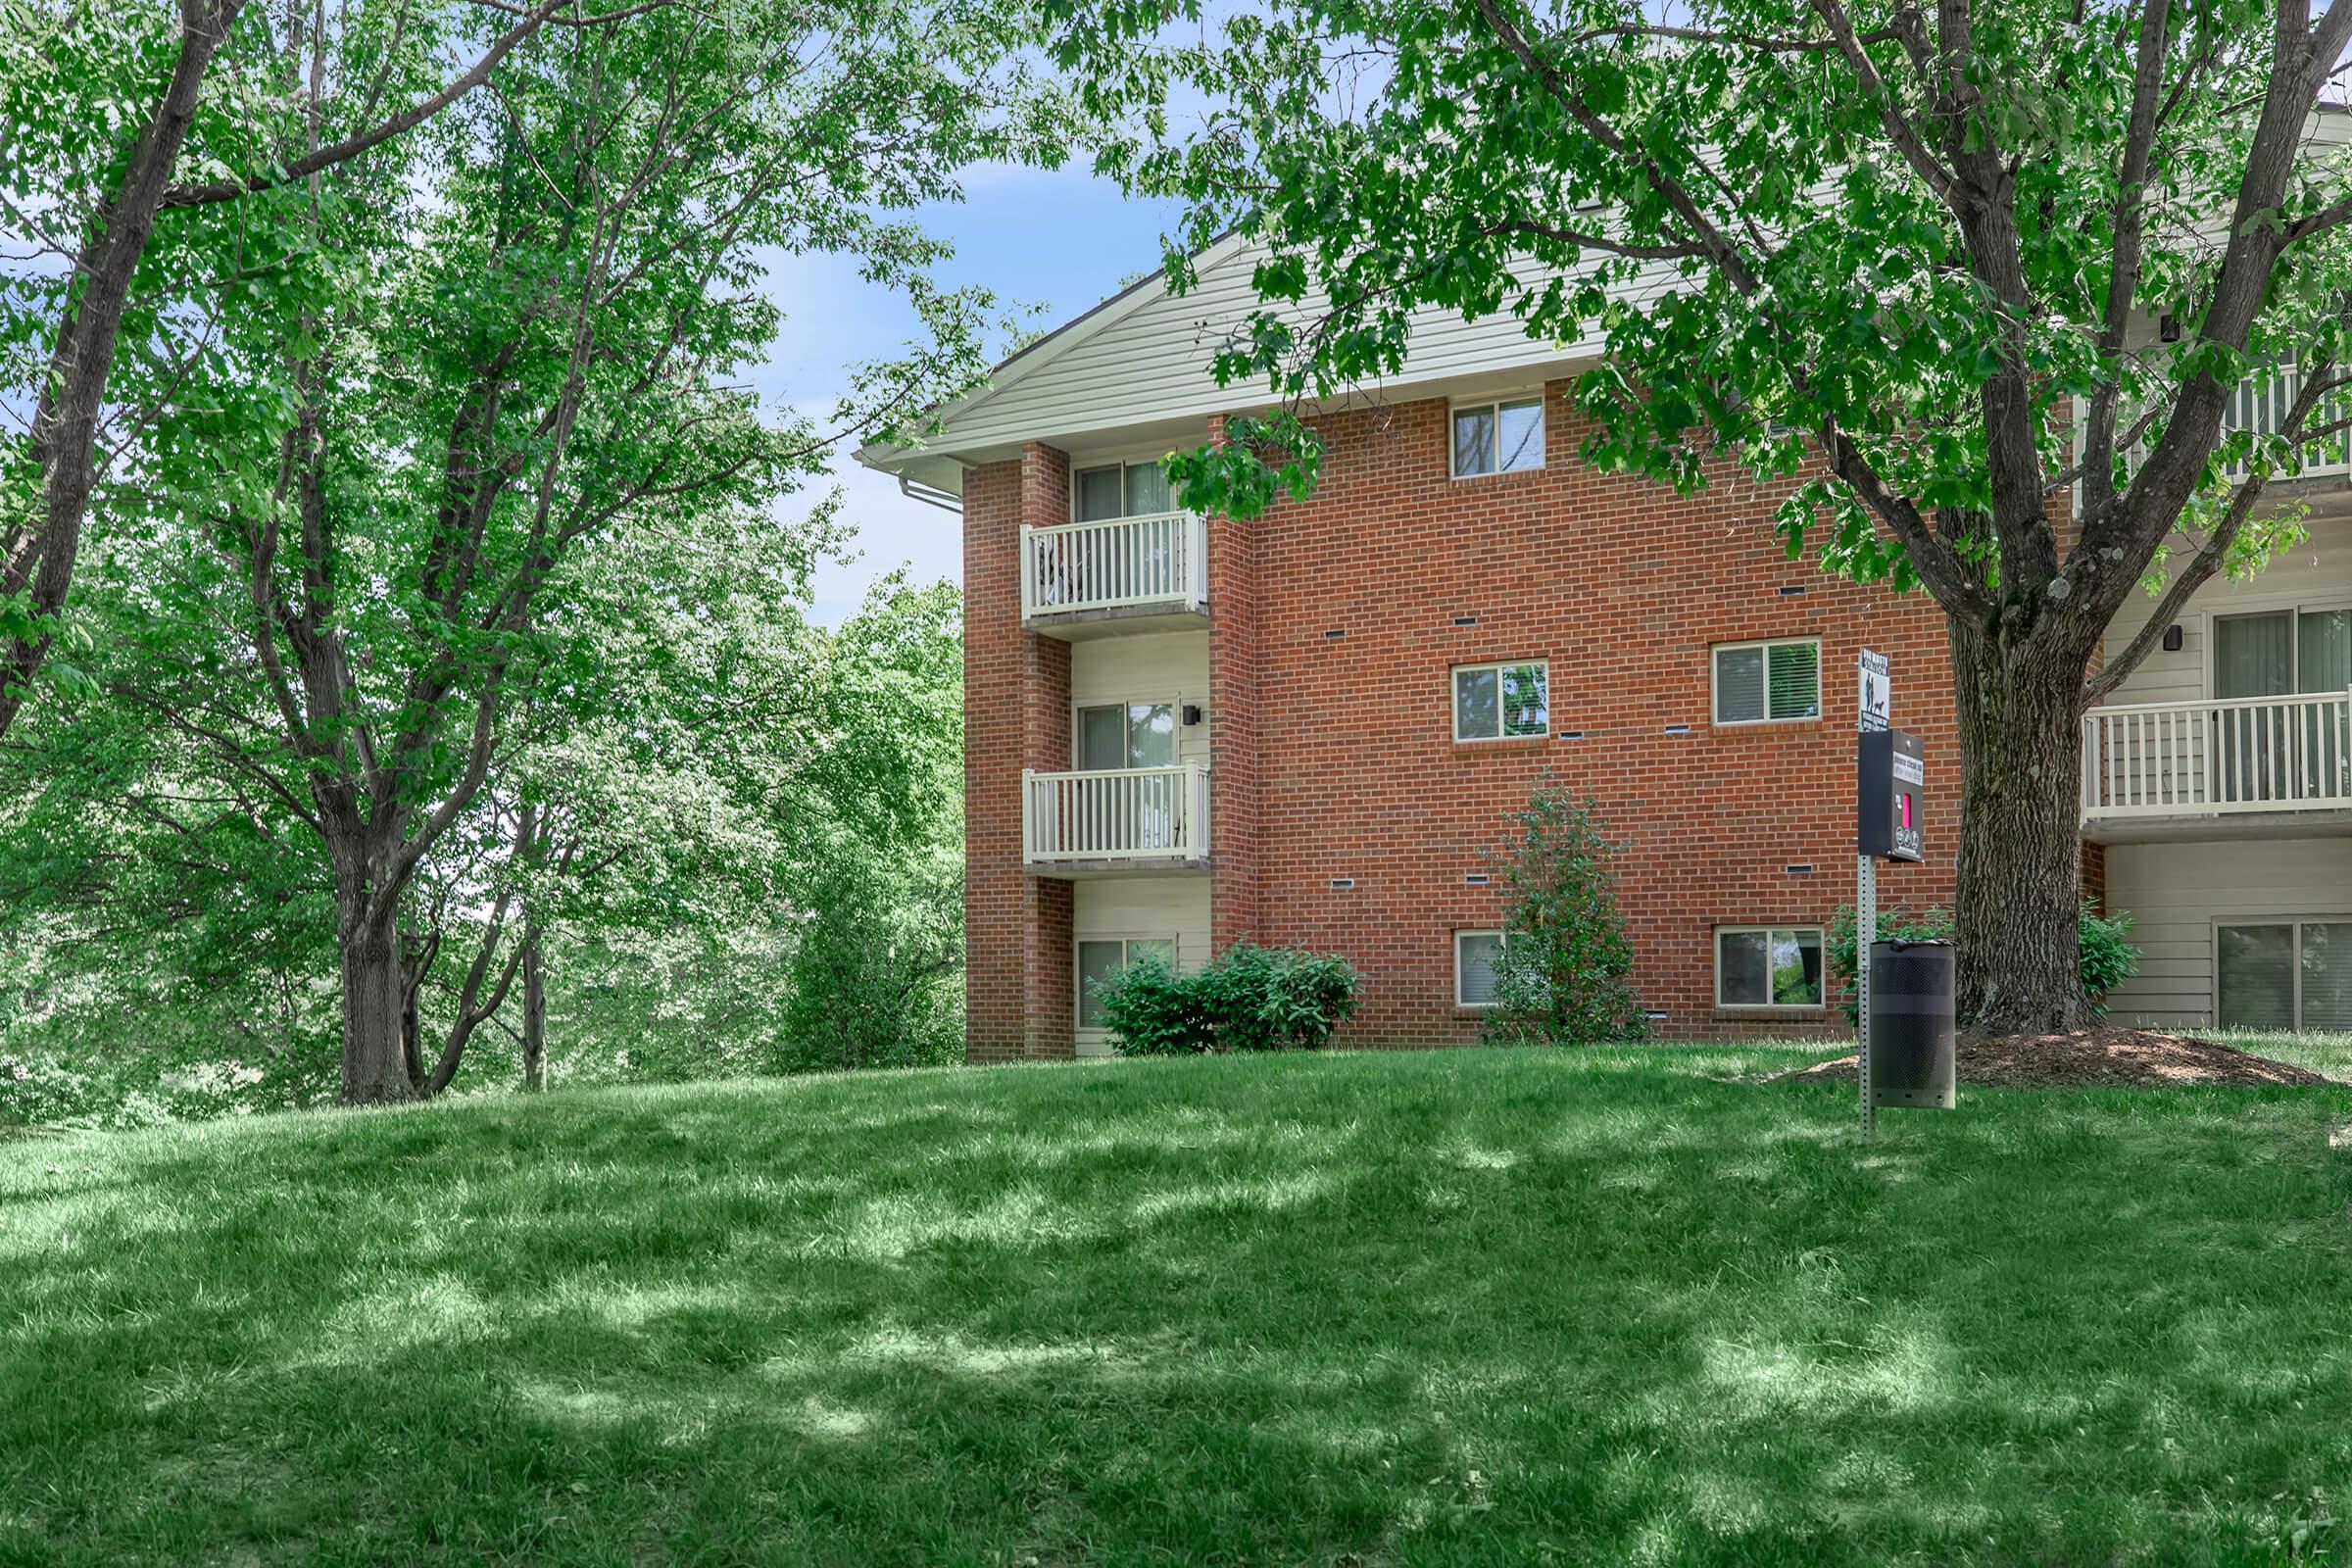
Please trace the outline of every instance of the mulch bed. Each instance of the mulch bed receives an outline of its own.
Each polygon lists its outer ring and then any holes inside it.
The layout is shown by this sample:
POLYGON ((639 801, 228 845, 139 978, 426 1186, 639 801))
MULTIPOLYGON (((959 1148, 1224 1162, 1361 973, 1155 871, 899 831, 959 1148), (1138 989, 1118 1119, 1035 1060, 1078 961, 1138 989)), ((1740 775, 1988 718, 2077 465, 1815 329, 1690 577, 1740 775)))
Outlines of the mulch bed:
MULTIPOLYGON (((2102 1026, 2068 1034, 2000 1036, 1961 1042, 1956 1050, 1956 1079, 1963 1084, 2034 1088, 2060 1086, 2132 1087, 2205 1084, 2261 1085, 2318 1085, 2331 1081, 2320 1074, 2207 1039, 2117 1026, 2102 1026)), ((1855 1080, 1858 1059, 1851 1054, 1784 1075, 1797 1081, 1855 1080)))

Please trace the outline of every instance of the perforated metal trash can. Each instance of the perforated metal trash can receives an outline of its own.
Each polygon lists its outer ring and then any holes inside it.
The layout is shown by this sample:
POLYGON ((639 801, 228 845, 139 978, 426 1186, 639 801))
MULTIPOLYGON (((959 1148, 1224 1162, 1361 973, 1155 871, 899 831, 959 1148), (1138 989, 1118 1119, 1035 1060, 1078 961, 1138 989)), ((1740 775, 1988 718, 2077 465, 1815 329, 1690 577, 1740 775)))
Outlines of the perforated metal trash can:
POLYGON ((1956 949, 1949 941, 1879 941, 1872 946, 1870 1040, 1873 1102, 1877 1106, 1952 1108, 1955 1104, 1956 949))

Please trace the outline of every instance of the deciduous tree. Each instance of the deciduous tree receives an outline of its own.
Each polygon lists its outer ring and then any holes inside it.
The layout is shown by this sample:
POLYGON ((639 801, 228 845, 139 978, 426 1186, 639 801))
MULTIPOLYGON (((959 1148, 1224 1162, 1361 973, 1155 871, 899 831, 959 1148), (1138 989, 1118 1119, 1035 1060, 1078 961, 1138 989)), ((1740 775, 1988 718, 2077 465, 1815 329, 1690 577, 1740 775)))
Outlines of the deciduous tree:
POLYGON ((1064 28, 1060 58, 1089 76, 1099 108, 1144 112, 1145 133, 1109 147, 1107 164, 1136 186, 1191 199, 1169 276, 1190 283, 1183 251, 1232 227, 1263 250, 1254 278, 1264 305, 1214 358, 1220 378, 1268 387, 1278 415, 1235 430, 1277 451, 1264 464, 1244 445, 1178 465, 1196 501, 1250 510, 1313 482, 1313 430, 1285 415, 1400 369, 1415 310, 1516 316, 1538 340, 1595 344, 1605 357, 1575 383, 1591 460, 1693 490, 1738 461, 1787 494, 1773 519, 1792 552, 1812 544, 1830 570, 1926 589, 1946 612, 1967 786, 1957 897, 1963 1008, 1988 1029, 2073 1028, 2090 1016, 2075 956, 2080 716, 2138 665, 2157 633, 2215 572, 2254 565, 2292 526, 2257 513, 2303 443, 2339 429, 2352 193, 2342 114, 2320 109, 2352 31, 2352 7, 2225 0, 1813 0, 1801 6, 1708 0, 1667 10, 1628 0, 1281 0, 1203 29, 1194 0, 1050 0, 1064 28), (2248 379, 2292 393, 2274 432, 2227 434, 2224 406, 2248 379), (2145 627, 2085 675, 2118 610, 2152 577, 2163 595, 2145 627), (1207 96, 1200 129, 1172 136, 1168 106, 1180 92, 1207 96))
POLYGON ((289 186, 413 129, 483 83, 514 48, 546 26, 609 26, 675 0, 651 0, 596 12, 573 0, 509 6, 501 0, 444 0, 396 8, 252 4, 247 0, 178 0, 176 8, 10 0, 0 18, 0 233, 9 241, 0 294, 0 389, 24 396, 31 415, 0 452, 0 734, 6 733, 53 644, 105 459, 176 399, 216 340, 220 306, 270 287, 275 246, 253 238, 268 220, 214 209, 289 186), (442 66, 443 51, 470 56, 461 67, 442 66))

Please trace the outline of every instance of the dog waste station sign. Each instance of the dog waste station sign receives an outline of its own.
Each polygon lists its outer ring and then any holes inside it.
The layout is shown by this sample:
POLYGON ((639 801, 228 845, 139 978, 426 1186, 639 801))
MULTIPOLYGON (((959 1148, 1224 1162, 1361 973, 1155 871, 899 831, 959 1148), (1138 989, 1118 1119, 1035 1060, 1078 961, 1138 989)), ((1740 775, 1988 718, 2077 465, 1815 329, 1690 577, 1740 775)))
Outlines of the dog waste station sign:
POLYGON ((1922 801, 1928 781, 1919 738, 1891 727, 1891 670, 1885 655, 1866 649, 1860 653, 1857 717, 1857 882, 1856 926, 1857 1054, 1861 1126, 1871 1132, 1879 1104, 1950 1107, 1954 1104, 1954 952, 1949 942, 1878 942, 1877 937, 1877 870, 1880 859, 1918 863, 1924 856, 1922 801))

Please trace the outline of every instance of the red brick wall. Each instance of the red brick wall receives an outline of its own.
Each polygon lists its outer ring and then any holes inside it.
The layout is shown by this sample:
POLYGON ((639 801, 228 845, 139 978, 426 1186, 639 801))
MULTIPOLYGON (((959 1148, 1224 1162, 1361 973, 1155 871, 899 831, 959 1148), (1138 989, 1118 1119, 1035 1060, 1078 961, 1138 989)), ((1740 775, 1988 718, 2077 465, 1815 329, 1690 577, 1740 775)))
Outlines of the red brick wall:
POLYGON ((1548 390, 1546 466, 1542 471, 1454 481, 1447 473, 1446 405, 1433 400, 1327 419, 1328 468, 1312 501, 1274 508, 1249 533, 1254 561, 1256 914, 1261 939, 1342 952, 1365 972, 1366 993, 1346 1044, 1413 1045, 1475 1039, 1479 1017, 1453 1007, 1452 931, 1499 924, 1499 889, 1465 883, 1542 774, 1593 797, 1624 851, 1617 865, 1642 996, 1669 1036, 1729 1037, 1801 1029, 1803 1020, 1719 1011, 1713 1004, 1712 930, 1718 923, 1827 922, 1853 895, 1854 659, 1866 644, 1893 660, 1896 724, 1922 735, 1931 784, 1925 799, 1929 863, 1882 869, 1881 903, 1948 903, 1958 823, 1957 760, 1941 616, 1926 598, 1832 581, 1810 562, 1790 563, 1769 529, 1774 499, 1729 464, 1697 497, 1587 468, 1574 456, 1580 438, 1556 383, 1548 390), (1807 634, 1823 639, 1823 719, 1717 730, 1710 726, 1711 644, 1807 634), (1450 669, 1456 663, 1548 659, 1552 739, 1457 744, 1451 739, 1450 669))
POLYGON ((1020 460, 976 467, 967 474, 964 493, 967 1057, 976 1061, 1072 1054, 1073 961, 1070 885, 1028 876, 1021 863, 1021 775, 1024 769, 1060 770, 1069 767, 1069 645, 1023 631, 1019 620, 1018 539, 1020 526, 1067 521, 1067 459, 1054 449, 1032 444, 1020 460))
MULTIPOLYGON (((1209 551, 1211 778, 1211 944, 1219 953, 1235 942, 1258 937, 1258 727, 1257 523, 1212 515, 1207 524, 1209 551)), ((1222 440, 1223 419, 1209 420, 1208 440, 1222 440)))
MULTIPOLYGON (((1322 488, 1249 523, 1210 523, 1213 927, 1218 947, 1242 935, 1342 953, 1365 973, 1364 1002, 1341 1043, 1404 1047, 1475 1040, 1479 1016, 1453 1007, 1452 932, 1500 924, 1499 889, 1465 883, 1543 774, 1594 797, 1621 853, 1618 891, 1634 943, 1636 985, 1670 1038, 1739 1037, 1844 1027, 1833 1008, 1812 1019, 1720 1011, 1713 1005, 1713 927, 1784 921, 1825 925, 1852 898, 1855 652, 1870 645, 1892 659, 1896 723, 1924 739, 1927 864, 1882 868, 1881 905, 1949 903, 1958 826, 1957 757, 1941 615, 1924 596, 1838 582, 1787 556, 1769 528, 1775 492, 1723 464, 1697 497, 1591 469, 1574 455, 1582 436, 1555 382, 1547 391, 1547 466, 1539 472, 1451 480, 1443 400, 1331 416, 1322 488), (1785 635, 1822 639, 1824 716, 1818 721, 1712 728, 1711 645, 1785 635), (1548 659, 1551 738, 1458 744, 1451 739, 1451 666, 1503 659, 1548 659)), ((1040 523, 1066 518, 1066 462, 1038 447, 1021 462, 974 470, 966 486, 968 931, 972 1059, 1068 1051, 1070 965, 1068 888, 1018 871, 1018 769, 1067 765, 1067 647, 1020 633, 1011 541, 1024 506, 1040 523)))

